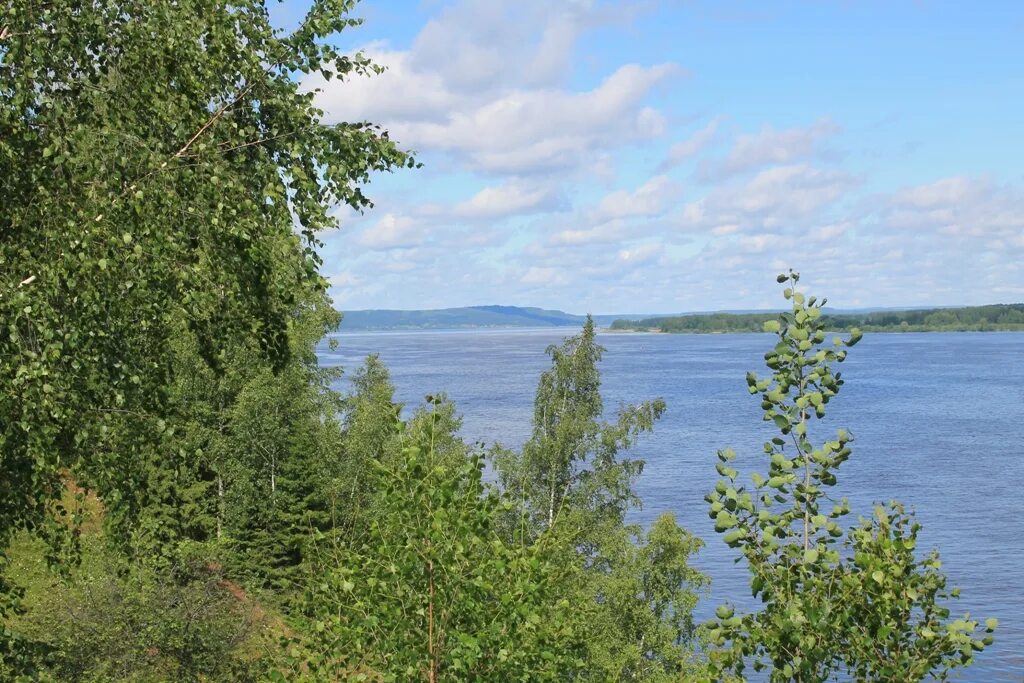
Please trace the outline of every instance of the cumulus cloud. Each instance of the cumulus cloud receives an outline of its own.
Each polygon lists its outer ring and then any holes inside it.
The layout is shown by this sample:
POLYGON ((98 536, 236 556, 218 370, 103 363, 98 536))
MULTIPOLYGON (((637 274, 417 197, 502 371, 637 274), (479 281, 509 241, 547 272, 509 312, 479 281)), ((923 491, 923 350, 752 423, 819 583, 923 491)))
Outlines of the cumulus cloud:
POLYGON ((999 185, 985 177, 974 178, 959 176, 944 178, 928 183, 907 187, 885 196, 875 198, 874 204, 879 207, 875 212, 876 220, 890 228, 942 235, 952 239, 971 240, 976 247, 996 249, 1024 249, 1024 192, 1020 188, 999 185))
POLYGON ((569 68, 572 49, 581 31, 601 20, 591 2, 576 1, 549 3, 530 0, 514 3, 475 0, 459 2, 444 8, 439 15, 429 21, 417 37, 410 50, 413 63, 422 70, 436 70, 454 90, 477 92, 508 81, 537 86, 551 85, 559 82, 569 68))
POLYGON ((662 253, 662 246, 658 244, 649 243, 651 244, 643 244, 630 248, 619 251, 617 256, 619 262, 631 266, 639 266, 650 262, 662 253))
POLYGON ((551 267, 540 267, 534 266, 527 269, 520 279, 522 283, 528 285, 541 285, 546 286, 561 285, 567 284, 569 280, 567 272, 563 268, 551 267))
POLYGON ((486 172, 527 174, 539 171, 577 166, 593 158, 600 149, 651 139, 662 134, 666 124, 663 114, 642 104, 654 86, 683 72, 672 63, 652 66, 623 65, 591 90, 580 92, 557 89, 530 90, 516 89, 483 101, 445 91, 446 84, 437 82, 437 76, 423 80, 404 70, 404 57, 392 55, 379 58, 382 63, 391 63, 394 71, 360 85, 364 92, 351 93, 350 82, 338 85, 324 84, 316 104, 326 111, 325 121, 370 120, 382 122, 395 140, 419 151, 448 153, 470 168, 486 172), (387 83, 376 92, 378 79, 387 83), (421 106, 419 92, 426 93, 421 106))
POLYGON ((582 0, 553 3, 531 0, 516 3, 476 0, 453 4, 427 23, 408 50, 396 50, 378 42, 365 46, 365 52, 388 70, 378 77, 328 81, 317 75, 305 80, 303 87, 316 93, 316 103, 325 113, 325 122, 369 120, 385 124, 394 139, 423 153, 447 154, 461 167, 493 174, 527 174, 556 169, 563 170, 600 162, 604 150, 660 136, 666 127, 665 115, 643 102, 655 86, 685 72, 677 65, 669 63, 653 65, 624 64, 611 71, 598 85, 584 90, 569 89, 563 83, 574 44, 582 31, 622 17, 622 13, 582 0))
POLYGON ((819 212, 840 200, 858 184, 855 178, 843 171, 819 168, 804 164, 796 164, 765 169, 747 181, 716 188, 703 198, 687 204, 680 213, 678 223, 684 230, 705 231, 718 235, 774 228, 787 225, 798 227, 817 217, 819 212))
POLYGON ((578 312, 642 312, 778 306, 773 275, 789 266, 801 271, 809 288, 830 296, 836 306, 951 304, 1024 299, 1024 187, 983 176, 908 177, 906 187, 885 187, 870 166, 845 164, 838 121, 825 117, 763 123, 726 139, 724 123, 740 112, 704 116, 683 138, 666 135, 672 122, 694 120, 691 94, 674 98, 664 86, 687 73, 681 65, 614 62, 615 52, 591 51, 585 33, 602 26, 601 39, 625 35, 622 4, 582 0, 448 0, 423 6, 434 15, 405 44, 369 43, 364 49, 389 69, 382 76, 338 82, 307 81, 329 121, 369 120, 385 124, 393 138, 416 150, 425 167, 373 197, 379 208, 363 216, 343 212, 347 229, 326 236, 325 260, 337 300, 352 307, 424 308, 499 302, 557 307, 578 312), (683 167, 692 163, 697 171, 685 180, 683 167))
POLYGON ((329 276, 328 279, 332 287, 336 287, 347 288, 356 287, 364 283, 362 278, 352 273, 345 272, 329 276))
POLYGON ((614 243, 620 241, 624 238, 626 225, 623 221, 609 221, 595 227, 582 227, 558 230, 551 235, 548 241, 551 245, 567 247, 614 243))
POLYGON ((653 138, 661 134, 665 124, 661 113, 640 105, 653 86, 679 71, 672 64, 651 66, 623 65, 592 90, 581 92, 558 90, 516 90, 477 105, 452 110, 445 121, 397 121, 387 124, 396 138, 418 149, 449 153, 471 168, 492 173, 528 174, 539 171, 579 166, 599 148, 653 138))

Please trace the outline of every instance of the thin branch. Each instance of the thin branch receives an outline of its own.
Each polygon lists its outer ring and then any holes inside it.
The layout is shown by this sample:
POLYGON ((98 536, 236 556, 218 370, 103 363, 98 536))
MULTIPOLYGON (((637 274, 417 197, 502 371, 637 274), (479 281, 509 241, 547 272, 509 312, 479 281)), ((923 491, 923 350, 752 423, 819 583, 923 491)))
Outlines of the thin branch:
MULTIPOLYGON (((239 101, 253 86, 256 82, 250 82, 247 86, 240 91, 228 102, 221 106, 199 129, 171 158, 180 158, 192 145, 199 138, 218 120, 222 117, 225 112, 239 102, 239 101)), ((164 161, 164 166, 168 163, 164 161)))

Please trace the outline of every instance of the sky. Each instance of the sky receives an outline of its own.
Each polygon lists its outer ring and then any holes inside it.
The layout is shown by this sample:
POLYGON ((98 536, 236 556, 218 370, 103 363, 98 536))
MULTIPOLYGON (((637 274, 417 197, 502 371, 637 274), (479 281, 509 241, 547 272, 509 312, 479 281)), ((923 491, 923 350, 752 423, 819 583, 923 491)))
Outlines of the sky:
MULTIPOLYGON (((362 215, 339 208, 340 229, 324 235, 324 271, 339 309, 415 309, 492 304, 537 306, 579 313, 657 313, 781 307, 775 275, 789 268, 802 272, 802 285, 839 308, 982 304, 1024 302, 1024 4, 1018 1, 838 0, 751 2, 684 0, 363 0, 354 11, 366 23, 337 37, 338 45, 365 53, 387 69, 383 75, 340 82, 307 77, 301 87, 314 91, 326 123, 361 120, 381 123, 424 167, 376 176, 366 191, 376 205, 362 215)), ((276 10, 283 26, 301 16, 303 0, 291 0, 276 10)))

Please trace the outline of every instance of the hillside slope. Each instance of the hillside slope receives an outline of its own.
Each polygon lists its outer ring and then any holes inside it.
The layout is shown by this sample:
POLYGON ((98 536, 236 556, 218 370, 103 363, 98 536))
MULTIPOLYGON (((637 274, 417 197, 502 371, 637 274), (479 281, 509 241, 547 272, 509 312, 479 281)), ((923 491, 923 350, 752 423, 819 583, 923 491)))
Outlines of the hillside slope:
POLYGON ((480 306, 425 310, 363 310, 343 312, 344 316, 340 331, 416 329, 440 329, 494 327, 545 327, 578 326, 584 322, 585 316, 570 314, 560 311, 529 307, 489 305, 480 306))

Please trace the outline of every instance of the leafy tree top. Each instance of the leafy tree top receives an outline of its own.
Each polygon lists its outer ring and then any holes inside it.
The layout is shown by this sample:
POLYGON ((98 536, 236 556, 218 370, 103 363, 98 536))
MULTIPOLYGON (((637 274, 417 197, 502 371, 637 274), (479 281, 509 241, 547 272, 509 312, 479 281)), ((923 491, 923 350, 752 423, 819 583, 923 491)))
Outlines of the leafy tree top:
MULTIPOLYGON (((946 677, 950 670, 971 663, 974 654, 991 642, 990 636, 974 638, 979 623, 966 617, 950 622, 944 601, 958 596, 958 590, 947 590, 936 553, 920 558, 915 553, 918 528, 898 502, 876 506, 874 517, 847 531, 839 524, 849 512, 848 502, 832 497, 838 467, 850 457, 853 436, 840 428, 833 438, 815 442, 811 429, 843 385, 842 375, 834 369, 863 335, 854 328, 847 338, 829 337, 822 311, 825 302, 796 290, 800 275, 791 271, 777 278, 792 309, 763 324, 779 340, 764 357, 771 376, 746 375, 751 395, 760 395, 764 420, 773 423, 779 433, 764 445, 768 474, 750 473, 751 488, 740 482, 739 471, 731 465, 737 455, 730 449, 719 451, 717 469, 722 478, 707 498, 715 527, 729 546, 741 549, 751 574, 751 592, 762 601, 762 611, 738 616, 731 605, 721 605, 709 626, 710 641, 717 647, 711 657, 720 677, 730 672, 741 676, 747 667, 770 671, 770 681, 816 682, 830 680, 843 673, 861 680, 904 682, 946 677)), ((984 628, 989 635, 996 626, 991 619, 984 628)))

